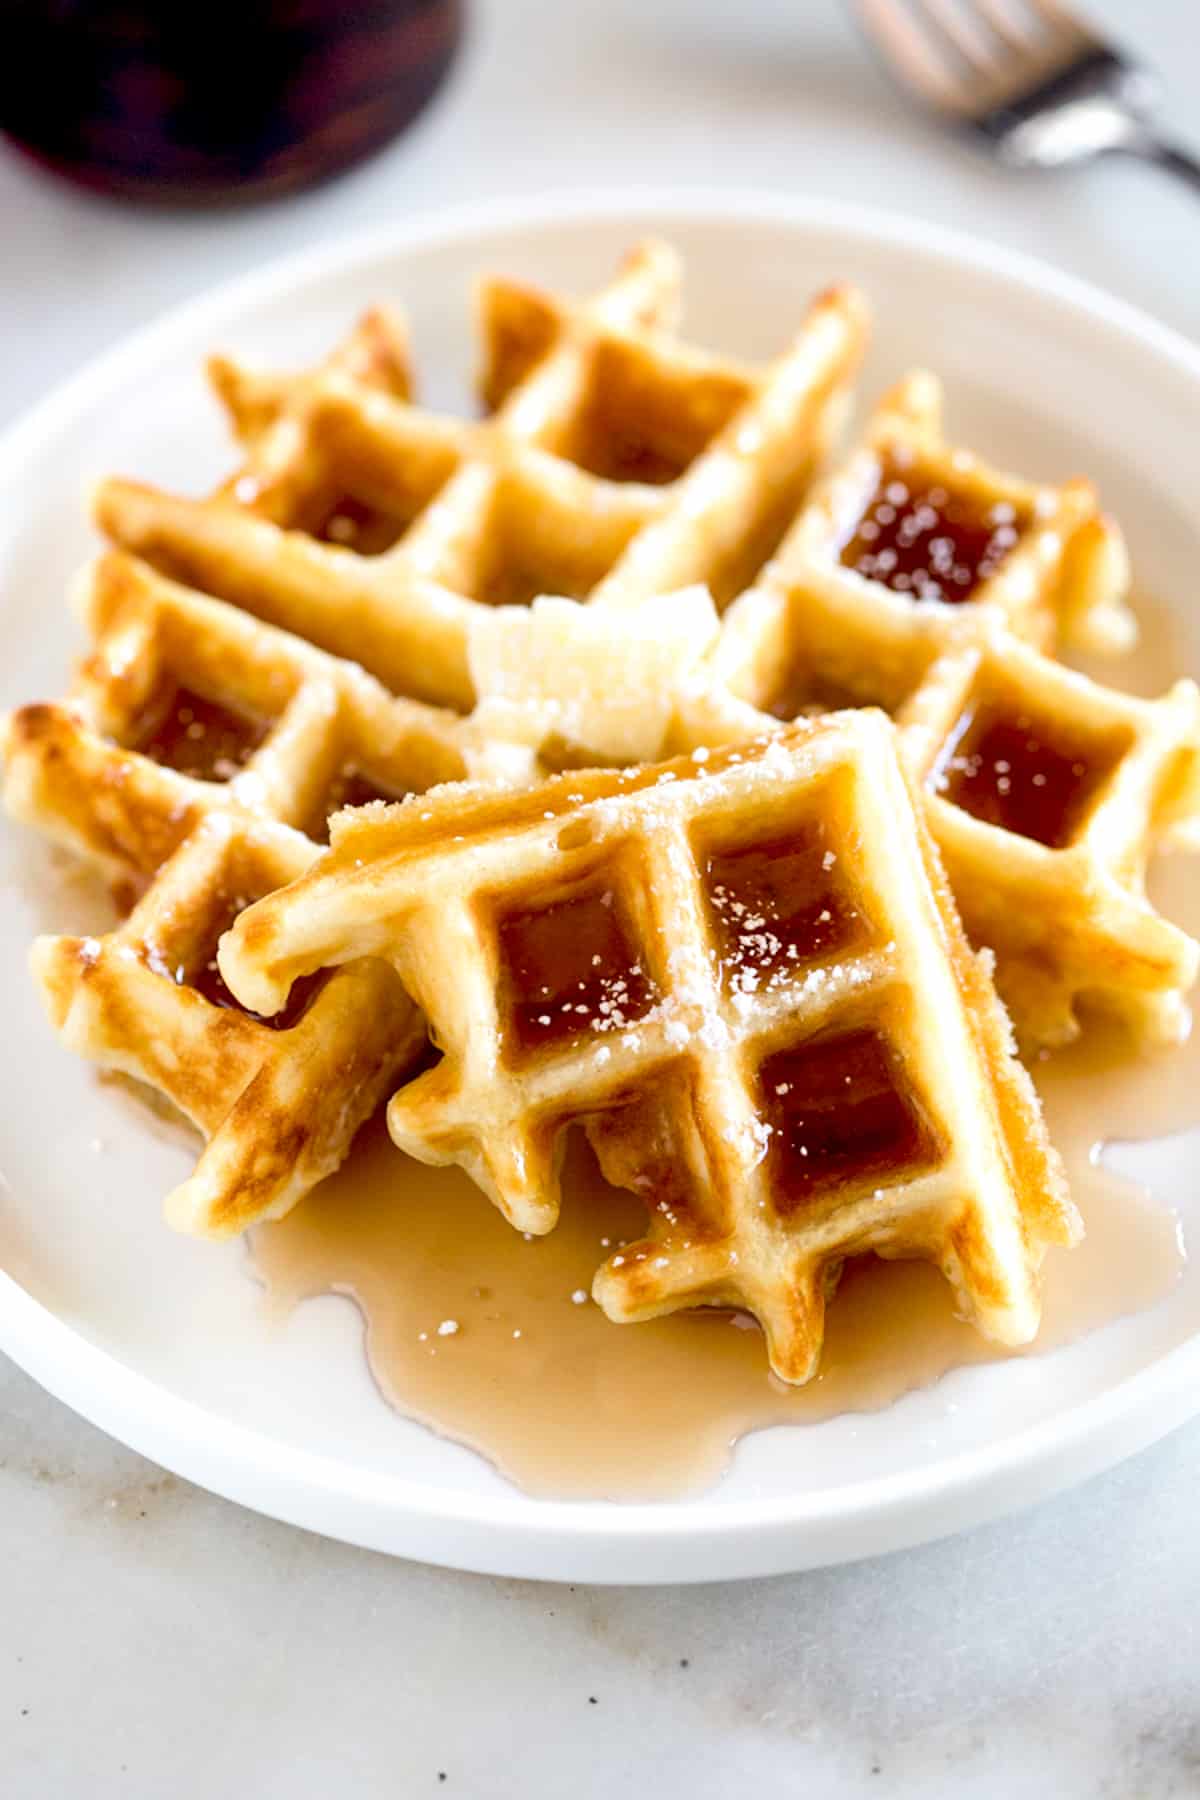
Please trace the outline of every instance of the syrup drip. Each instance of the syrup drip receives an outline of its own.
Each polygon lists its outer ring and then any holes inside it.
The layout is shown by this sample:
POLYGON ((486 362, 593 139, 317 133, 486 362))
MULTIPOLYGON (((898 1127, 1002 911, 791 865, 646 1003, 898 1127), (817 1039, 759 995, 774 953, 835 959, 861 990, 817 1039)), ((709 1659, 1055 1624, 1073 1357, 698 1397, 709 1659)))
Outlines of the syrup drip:
MULTIPOLYGON (((568 1498, 664 1499, 702 1490, 719 1477, 738 1438, 767 1425, 816 1423, 843 1413, 877 1411, 954 1369, 1003 1358, 954 1314, 949 1287, 927 1263, 849 1262, 829 1310, 821 1372, 805 1389, 787 1389, 768 1374, 761 1335, 747 1320, 724 1312, 695 1312, 637 1325, 613 1326, 587 1297, 595 1267, 622 1241, 641 1236, 646 1216, 633 1197, 606 1186, 582 1140, 569 1144, 562 1222, 548 1237, 530 1241, 511 1229, 459 1169, 428 1169, 401 1156, 377 1120, 365 1129, 348 1164, 282 1221, 255 1230, 251 1255, 272 1311, 281 1316, 307 1296, 335 1292, 353 1297, 364 1315, 369 1363, 382 1394, 400 1411, 477 1450, 530 1494, 568 1498)), ((1122 1038, 1093 1026, 1079 1044, 1042 1061, 1033 1071, 1088 1234, 1082 1246, 1046 1258, 1042 1329, 1025 1355, 1040 1355, 1163 1300, 1178 1283, 1184 1260, 1177 1215, 1096 1161, 1101 1129, 1110 1141, 1156 1139, 1200 1122, 1200 1030, 1184 1046, 1134 1059, 1122 1038)), ((1200 931, 1200 889, 1190 857, 1163 858, 1149 883, 1156 906, 1194 934, 1200 931)), ((1149 650, 1122 663, 1122 684, 1142 693, 1162 690, 1180 664, 1160 619, 1141 607, 1149 650)))

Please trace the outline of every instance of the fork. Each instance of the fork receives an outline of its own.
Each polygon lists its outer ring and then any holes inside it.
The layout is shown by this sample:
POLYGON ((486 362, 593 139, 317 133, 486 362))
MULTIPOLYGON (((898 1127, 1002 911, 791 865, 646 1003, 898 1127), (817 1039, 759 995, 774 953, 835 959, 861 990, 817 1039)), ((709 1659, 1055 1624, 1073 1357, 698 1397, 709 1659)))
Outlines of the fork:
POLYGON ((861 20, 899 82, 950 122, 983 137, 994 153, 1013 166, 1050 168, 1083 162, 1107 153, 1129 154, 1164 168, 1200 191, 1200 159, 1163 137, 1151 120, 1159 84, 1149 71, 1108 44, 1056 0, 854 0, 861 20))

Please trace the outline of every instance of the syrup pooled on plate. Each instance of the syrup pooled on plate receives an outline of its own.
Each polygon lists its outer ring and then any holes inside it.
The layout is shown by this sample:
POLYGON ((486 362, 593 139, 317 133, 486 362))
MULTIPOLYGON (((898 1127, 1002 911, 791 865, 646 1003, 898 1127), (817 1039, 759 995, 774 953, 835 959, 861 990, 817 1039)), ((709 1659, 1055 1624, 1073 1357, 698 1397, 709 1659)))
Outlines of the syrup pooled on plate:
MULTIPOLYGON (((806 1388, 789 1389, 769 1375, 761 1333, 747 1318, 720 1311, 683 1313, 642 1324, 612 1325, 588 1296, 592 1275, 613 1246, 642 1233, 645 1216, 634 1197, 606 1186, 582 1141, 569 1148, 561 1224, 546 1237, 530 1240, 512 1229, 460 1169, 429 1169, 394 1150, 379 1119, 362 1133, 350 1162, 282 1221, 255 1229, 251 1255, 273 1310, 281 1316, 306 1297, 333 1292, 352 1297, 364 1315, 368 1361, 381 1393, 399 1411, 476 1450, 529 1494, 558 1498, 667 1499, 703 1490, 721 1475, 739 1438, 769 1425, 817 1423, 844 1413, 877 1411, 957 1368, 1003 1357, 955 1314, 950 1289, 932 1265, 865 1258, 848 1264, 829 1310, 820 1373, 806 1388)), ((1164 1298, 1178 1281, 1183 1259, 1176 1216, 1089 1159, 1105 1101, 1120 1107, 1110 1115, 1141 1133, 1196 1120, 1200 1057, 1194 1048, 1153 1059, 1133 1081, 1122 1049, 1069 1055, 1047 1083, 1052 1131, 1057 1132, 1089 1231, 1083 1246, 1048 1259, 1042 1330, 1027 1354, 1040 1354, 1164 1298), (1166 1069, 1178 1112, 1147 1110, 1165 1095, 1166 1069)))

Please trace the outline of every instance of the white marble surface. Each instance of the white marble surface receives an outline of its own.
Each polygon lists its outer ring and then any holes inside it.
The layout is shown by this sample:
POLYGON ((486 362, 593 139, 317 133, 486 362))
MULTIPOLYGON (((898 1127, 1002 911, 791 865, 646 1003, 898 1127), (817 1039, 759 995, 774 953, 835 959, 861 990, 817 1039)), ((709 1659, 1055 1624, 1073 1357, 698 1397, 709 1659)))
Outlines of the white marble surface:
MULTIPOLYGON (((329 1544, 238 1510, 152 1468, 68 1414, 10 1365, 0 1366, 0 1792, 13 1796, 289 1795, 611 1796, 856 1795, 1023 1798, 1200 1796, 1199 1424, 1072 1496, 956 1541, 850 1569, 738 1587, 630 1592, 541 1588, 425 1570, 329 1544)), ((301 203, 201 219, 120 211, 56 187, 1 151, 0 423, 141 320, 225 277, 307 242, 454 201, 589 182, 738 182, 864 199, 978 229, 1101 281, 1194 335, 1200 332, 1200 207, 1151 173, 1120 165, 1052 179, 1008 175, 945 143, 901 106, 865 59, 835 0, 563 0, 489 0, 448 96, 412 137, 362 171, 301 203)), ((1170 112, 1183 127, 1200 80, 1194 0, 1106 0, 1094 10, 1125 25, 1166 72, 1170 112)))

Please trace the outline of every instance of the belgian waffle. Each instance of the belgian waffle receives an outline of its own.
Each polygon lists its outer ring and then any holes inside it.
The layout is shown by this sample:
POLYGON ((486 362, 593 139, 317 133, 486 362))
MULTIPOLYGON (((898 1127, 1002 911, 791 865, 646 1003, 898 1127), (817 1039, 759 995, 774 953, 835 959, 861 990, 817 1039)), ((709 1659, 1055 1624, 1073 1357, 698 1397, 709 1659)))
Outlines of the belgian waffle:
POLYGON ((343 1158, 355 1130, 422 1051, 425 1031, 390 969, 367 962, 302 995, 276 1017, 256 1018, 237 1006, 215 967, 216 940, 241 907, 301 873, 319 852, 329 812, 346 804, 399 796, 491 768, 453 716, 392 696, 361 670, 112 551, 88 572, 81 597, 93 645, 67 702, 23 707, 5 723, 5 797, 8 809, 97 863, 124 888, 133 909, 116 930, 99 937, 38 939, 32 964, 52 1018, 67 1045, 101 1064, 136 1076, 164 1092, 210 1138, 195 1175, 167 1203, 174 1223, 213 1235, 237 1231, 257 1217, 282 1213, 343 1158))
POLYGON ((174 497, 128 481, 106 480, 96 494, 95 518, 115 542, 176 576, 366 666, 392 690, 467 711, 475 699, 467 652, 470 627, 482 609, 547 593, 600 603, 636 601, 699 581, 723 604, 747 586, 777 544, 830 441, 865 343, 865 308, 854 289, 836 288, 817 299, 790 350, 763 371, 683 345, 673 333, 680 272, 670 249, 653 243, 632 254, 615 282, 590 301, 575 306, 507 283, 489 282, 481 292, 483 422, 442 416, 407 403, 404 348, 391 340, 382 364, 361 352, 374 382, 359 380, 352 357, 304 376, 264 385, 230 363, 217 364, 218 386, 250 451, 246 469, 207 500, 174 497))
POLYGON ((220 971, 245 1004, 271 1012, 317 972, 387 958, 425 1013, 442 1059, 391 1099, 388 1126, 400 1147, 430 1163, 460 1162, 517 1228, 543 1233, 555 1224, 564 1129, 582 1121, 610 1178, 649 1197, 651 1228, 600 1268, 593 1293, 613 1320, 642 1319, 699 1303, 743 1305, 763 1322, 773 1369, 787 1381, 806 1381, 819 1359, 825 1298, 846 1255, 863 1251, 933 1259, 981 1330, 1006 1345, 1028 1341, 1038 1326, 1036 1271, 1048 1243, 1073 1241, 1079 1226, 985 968, 968 945, 882 715, 865 710, 798 725, 776 739, 634 770, 562 775, 517 796, 450 788, 392 809, 340 814, 328 856, 302 879, 244 912, 219 947, 220 971))

